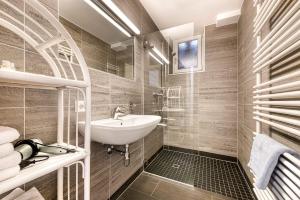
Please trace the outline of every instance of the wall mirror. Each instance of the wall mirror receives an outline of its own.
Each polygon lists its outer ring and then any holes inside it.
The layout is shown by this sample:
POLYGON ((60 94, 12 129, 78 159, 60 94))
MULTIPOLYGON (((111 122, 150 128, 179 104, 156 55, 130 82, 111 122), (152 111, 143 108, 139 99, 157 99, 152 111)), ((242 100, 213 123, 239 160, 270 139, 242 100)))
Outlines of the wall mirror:
POLYGON ((103 15, 101 7, 98 7, 97 1, 93 0, 59 0, 59 17, 61 22, 69 32, 78 45, 86 61, 87 65, 91 68, 114 74, 121 77, 129 79, 134 79, 134 37, 124 28, 115 21, 109 21, 109 19, 103 15))

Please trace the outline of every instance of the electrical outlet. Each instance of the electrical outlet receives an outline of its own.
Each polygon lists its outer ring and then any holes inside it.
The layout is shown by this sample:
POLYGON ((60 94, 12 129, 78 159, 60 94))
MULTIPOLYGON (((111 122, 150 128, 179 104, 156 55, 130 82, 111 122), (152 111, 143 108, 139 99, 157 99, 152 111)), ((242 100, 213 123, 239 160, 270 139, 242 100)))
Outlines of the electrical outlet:
POLYGON ((85 112, 85 102, 83 101, 75 101, 75 112, 85 112))

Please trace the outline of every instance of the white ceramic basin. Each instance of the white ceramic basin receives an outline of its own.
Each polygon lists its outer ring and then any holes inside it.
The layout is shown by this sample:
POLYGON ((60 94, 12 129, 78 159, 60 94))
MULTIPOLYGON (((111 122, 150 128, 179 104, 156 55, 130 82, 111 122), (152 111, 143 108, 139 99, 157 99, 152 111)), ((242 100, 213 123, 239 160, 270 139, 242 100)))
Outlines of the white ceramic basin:
MULTIPOLYGON (((126 115, 128 116, 121 117, 117 120, 111 118, 107 119, 99 120, 91 122, 91 137, 92 141, 93 141, 105 144, 118 145, 123 145, 132 143, 144 137, 150 133, 157 126, 161 119, 161 116, 151 115, 126 115)), ((79 122, 79 130, 81 134, 84 134, 84 122, 79 122)))

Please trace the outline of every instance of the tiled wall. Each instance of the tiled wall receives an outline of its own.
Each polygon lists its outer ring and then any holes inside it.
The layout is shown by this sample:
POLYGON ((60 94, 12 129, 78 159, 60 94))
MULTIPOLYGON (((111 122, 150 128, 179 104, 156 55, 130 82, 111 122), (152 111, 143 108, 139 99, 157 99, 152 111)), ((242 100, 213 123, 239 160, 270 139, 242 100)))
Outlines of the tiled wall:
MULTIPOLYGON (((32 138, 37 137, 42 139, 44 143, 52 143, 56 141, 57 114, 57 93, 54 91, 31 89, 10 88, 0 85, 0 125, 10 126, 18 129, 22 135, 21 138, 32 138)), ((127 105, 130 101, 137 105, 133 112, 139 114, 143 113, 144 97, 144 72, 143 59, 144 51, 141 38, 136 38, 135 60, 135 80, 129 80, 91 68, 89 70, 92 82, 92 120, 110 117, 112 109, 118 105, 127 105)), ((105 147, 101 144, 92 142, 91 170, 91 199, 107 199, 139 168, 143 165, 144 158, 144 154, 150 157, 154 152, 151 148, 154 142, 158 142, 157 148, 163 143, 158 140, 154 140, 150 137, 136 142, 130 146, 131 158, 131 163, 129 167, 124 167, 123 162, 123 157, 116 153, 111 155, 107 155, 105 147), (147 153, 147 149, 151 149, 151 153, 147 153)), ((2 27, 0 27, 0 60, 10 60, 15 63, 17 69, 21 71, 26 71, 48 74, 47 65, 40 56, 20 38, 2 27)), ((118 4, 126 13, 134 14, 133 21, 141 30, 144 34, 157 30, 156 26, 138 1, 119 1, 118 4)), ((93 44, 101 42, 88 33, 84 33, 77 28, 70 25, 67 27, 82 51, 89 65, 93 64, 90 58, 92 53, 97 47, 93 44)), ((28 189, 32 186, 36 186, 42 193, 47 200, 52 199, 56 199, 56 171, 23 186, 24 188, 28 189)), ((48 0, 40 0, 51 12, 58 16, 58 1, 48 0)), ((17 0, 9 0, 23 11, 24 5, 23 1, 17 0)), ((99 47, 97 52, 104 53, 99 47)), ((70 109, 74 110, 73 105, 70 109)), ((30 9, 25 8, 26 11, 30 9)))
POLYGON ((168 118, 177 119, 168 122, 168 126, 164 135, 164 144, 179 147, 220 154, 237 157, 237 24, 216 28, 215 25, 206 26, 205 56, 205 72, 192 73, 176 75, 168 75, 167 80, 166 87, 171 86, 181 86, 182 90, 184 112, 168 112, 168 118))
MULTIPOLYGON (((252 181, 252 176, 247 165, 248 161, 249 163, 250 154, 253 138, 253 134, 252 134, 255 130, 255 122, 252 117, 253 117, 253 103, 252 105, 253 99, 253 87, 255 84, 255 74, 252 73, 253 67, 253 51, 256 46, 256 38, 253 37, 253 20, 256 14, 256 9, 253 5, 253 1, 244 1, 242 8, 242 13, 238 23, 238 158, 247 174, 252 181)), ((299 140, 292 137, 274 132, 269 135, 273 138, 283 143, 300 152, 299 140)), ((265 71, 263 74, 263 81, 269 79, 269 72, 265 71)), ((268 126, 263 126, 263 133, 269 133, 270 131, 268 126)), ((263 31, 263 38, 269 30, 267 26, 263 31)))

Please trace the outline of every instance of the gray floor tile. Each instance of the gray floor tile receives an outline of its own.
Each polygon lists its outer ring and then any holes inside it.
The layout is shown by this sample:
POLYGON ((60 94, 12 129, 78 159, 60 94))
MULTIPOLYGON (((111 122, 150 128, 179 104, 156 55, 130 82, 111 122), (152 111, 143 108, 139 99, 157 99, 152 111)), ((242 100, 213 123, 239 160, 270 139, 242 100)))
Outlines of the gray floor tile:
POLYGON ((138 191, 139 191, 148 195, 151 195, 159 182, 159 179, 149 175, 143 174, 140 177, 134 181, 130 188, 135 190, 138 191))
POLYGON ((193 187, 188 187, 180 186, 177 184, 169 183, 165 181, 161 181, 163 182, 160 182, 157 188, 153 193, 153 197, 160 200, 210 200, 211 196, 210 192, 202 190, 199 190, 193 187))
POLYGON ((131 189, 127 189, 117 200, 156 200, 150 196, 137 191, 131 189))

